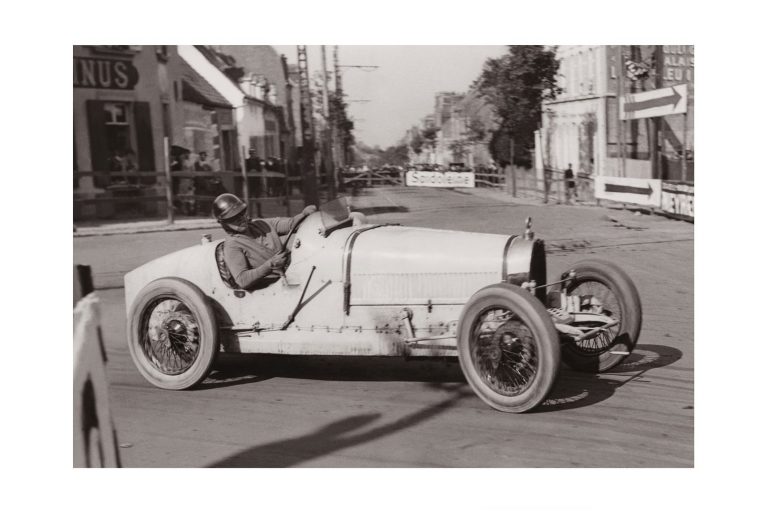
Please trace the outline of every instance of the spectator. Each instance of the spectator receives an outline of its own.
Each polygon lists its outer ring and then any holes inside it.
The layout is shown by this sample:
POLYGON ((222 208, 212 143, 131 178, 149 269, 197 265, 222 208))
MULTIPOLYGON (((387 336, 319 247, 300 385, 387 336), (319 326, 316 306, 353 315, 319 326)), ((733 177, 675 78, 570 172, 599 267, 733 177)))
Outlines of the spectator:
POLYGON ((255 148, 249 148, 249 156, 245 161, 247 175, 249 175, 248 179, 249 197, 261 197, 264 191, 263 190, 260 177, 251 177, 252 174, 257 175, 262 171, 262 160, 257 156, 257 152, 255 148))
MULTIPOLYGON (((185 215, 195 215, 195 202, 194 198, 195 190, 193 178, 189 177, 181 177, 173 180, 175 185, 174 196, 176 197, 175 206, 185 215)), ((190 150, 183 149, 176 154, 175 159, 171 167, 171 172, 183 172, 185 173, 193 171, 193 167, 190 162, 190 150)))
MULTIPOLYGON (((136 160, 136 155, 134 151, 130 148, 125 151, 125 155, 123 161, 123 171, 125 172, 138 173, 138 166, 136 160)), ((139 177, 125 177, 128 184, 135 185, 139 185, 139 177)))
MULTIPOLYGON (((206 215, 210 212, 210 208, 211 202, 210 198, 214 193, 214 178, 210 176, 200 176, 194 178, 194 188, 196 196, 204 196, 204 200, 198 197, 195 202, 197 212, 206 215)), ((197 173, 208 173, 214 171, 207 160, 207 151, 200 151, 197 159, 194 164, 194 171, 197 173)))
POLYGON ((575 187, 575 181, 571 163, 569 163, 567 168, 564 172, 564 177, 566 188, 566 203, 569 204, 571 203, 571 196, 578 197, 575 187))

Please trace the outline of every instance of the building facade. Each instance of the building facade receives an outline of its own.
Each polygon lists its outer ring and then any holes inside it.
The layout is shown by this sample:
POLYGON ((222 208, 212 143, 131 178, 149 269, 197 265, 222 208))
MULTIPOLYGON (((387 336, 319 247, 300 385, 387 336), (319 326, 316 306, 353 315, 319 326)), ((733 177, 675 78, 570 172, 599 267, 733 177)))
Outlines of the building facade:
POLYGON ((491 165, 493 161, 489 149, 489 140, 495 124, 491 108, 476 91, 470 90, 465 95, 452 92, 440 92, 435 95, 435 107, 433 113, 423 118, 419 126, 412 127, 406 134, 405 139, 408 149, 410 162, 416 164, 431 164, 446 166, 452 163, 462 163, 470 167, 491 165))
MULTIPOLYGON (((74 184, 74 197, 94 201, 76 205, 75 217, 88 217, 96 215, 109 215, 114 206, 108 200, 125 192, 125 185, 131 183, 142 194, 150 195, 156 193, 157 179, 150 177, 132 180, 118 174, 128 169, 143 172, 162 172, 165 167, 164 144, 165 136, 172 140, 174 121, 183 118, 181 62, 173 46, 124 45, 120 46, 84 46, 73 46, 74 184)), ((147 214, 158 206, 147 201, 147 214)))
POLYGON ((670 46, 638 45, 628 46, 557 46, 557 57, 560 62, 559 83, 562 91, 555 100, 544 102, 541 129, 537 142, 543 167, 562 171, 570 165, 581 174, 631 178, 655 178, 667 180, 693 181, 694 173, 693 146, 694 136, 693 123, 694 117, 693 46, 670 46), (654 118, 620 120, 619 97, 684 84, 687 89, 687 113, 654 118))

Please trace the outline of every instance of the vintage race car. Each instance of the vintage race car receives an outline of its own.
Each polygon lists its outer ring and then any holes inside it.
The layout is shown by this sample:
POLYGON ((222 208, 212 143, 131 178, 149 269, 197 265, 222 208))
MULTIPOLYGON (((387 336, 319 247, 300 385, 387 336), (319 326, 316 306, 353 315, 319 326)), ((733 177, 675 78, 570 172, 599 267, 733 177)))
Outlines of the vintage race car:
POLYGON ((600 372, 614 367, 633 350, 640 332, 642 317, 639 294, 628 276, 613 263, 597 260, 582 261, 567 269, 552 282, 546 282, 545 243, 535 238, 528 218, 523 235, 485 234, 367 223, 362 213, 351 213, 343 197, 325 205, 296 224, 284 242, 291 260, 283 275, 257 290, 238 290, 223 259, 222 242, 203 237, 202 243, 151 261, 124 275, 129 351, 140 373, 153 385, 167 389, 187 389, 206 379, 219 352, 318 355, 457 357, 469 385, 483 401, 503 412, 523 412, 544 401, 556 378, 561 358, 573 369, 600 372))

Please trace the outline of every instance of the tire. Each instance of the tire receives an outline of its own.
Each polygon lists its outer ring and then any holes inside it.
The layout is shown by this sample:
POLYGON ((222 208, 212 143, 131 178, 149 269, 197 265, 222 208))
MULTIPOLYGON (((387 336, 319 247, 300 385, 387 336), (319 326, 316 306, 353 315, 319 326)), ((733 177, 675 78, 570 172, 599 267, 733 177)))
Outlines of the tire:
POLYGON ((128 326, 128 341, 130 354, 138 370, 147 381, 160 388, 172 390, 189 389, 206 378, 218 353, 217 329, 214 312, 200 289, 188 281, 175 278, 162 278, 149 283, 136 298, 130 310, 128 326))
POLYGON ((500 283, 483 288, 470 298, 463 310, 459 320, 457 341, 460 366, 471 388, 482 400, 495 409, 504 412, 524 412, 535 407, 545 399, 556 378, 560 360, 560 349, 557 332, 544 306, 530 293, 510 284, 500 283), (502 320, 486 321, 493 316, 502 320), (499 310, 508 312, 498 315, 499 310))
POLYGON ((607 261, 594 259, 579 262, 569 269, 575 271, 577 277, 572 282, 562 285, 569 294, 589 287, 586 283, 595 283, 596 288, 606 287, 612 293, 619 310, 621 321, 616 327, 610 329, 610 334, 606 336, 597 344, 566 342, 561 346, 563 361, 574 370, 597 373, 608 371, 623 361, 635 347, 640 334, 642 319, 642 310, 639 295, 635 286, 627 274, 619 266, 607 261))

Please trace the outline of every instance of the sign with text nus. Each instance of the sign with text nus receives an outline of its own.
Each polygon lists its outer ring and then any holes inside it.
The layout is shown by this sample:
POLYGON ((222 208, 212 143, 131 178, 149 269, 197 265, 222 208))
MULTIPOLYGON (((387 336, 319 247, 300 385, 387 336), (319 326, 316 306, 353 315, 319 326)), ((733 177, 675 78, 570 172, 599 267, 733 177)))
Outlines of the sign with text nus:
POLYGON ((131 61, 83 57, 74 57, 73 62, 73 88, 132 90, 136 85, 139 79, 139 73, 131 61))
POLYGON ((652 179, 629 178, 606 176, 595 176, 595 196, 600 199, 604 199, 618 202, 634 204, 655 207, 659 207, 661 202, 661 180, 652 179))
POLYGON ((421 171, 406 171, 406 186, 436 187, 457 188, 475 188, 475 177, 473 172, 443 172, 421 171))

